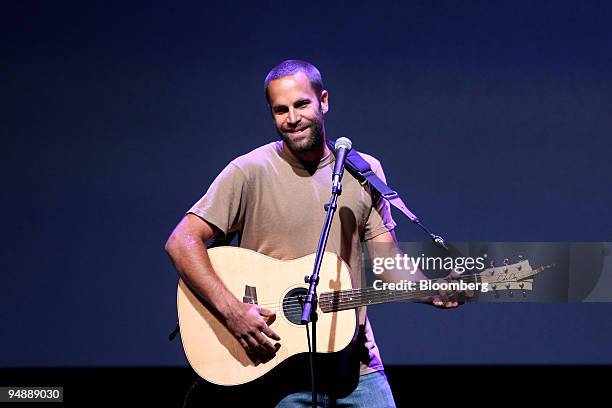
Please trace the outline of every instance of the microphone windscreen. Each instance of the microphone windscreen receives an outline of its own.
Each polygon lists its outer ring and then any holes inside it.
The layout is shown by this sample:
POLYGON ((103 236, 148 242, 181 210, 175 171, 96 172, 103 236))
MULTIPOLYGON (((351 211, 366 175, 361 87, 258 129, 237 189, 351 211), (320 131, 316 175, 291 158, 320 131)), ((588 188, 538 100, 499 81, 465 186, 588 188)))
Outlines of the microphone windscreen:
POLYGON ((335 141, 335 149, 337 150, 340 148, 345 148, 347 151, 352 149, 352 144, 351 140, 345 137, 341 137, 335 141))

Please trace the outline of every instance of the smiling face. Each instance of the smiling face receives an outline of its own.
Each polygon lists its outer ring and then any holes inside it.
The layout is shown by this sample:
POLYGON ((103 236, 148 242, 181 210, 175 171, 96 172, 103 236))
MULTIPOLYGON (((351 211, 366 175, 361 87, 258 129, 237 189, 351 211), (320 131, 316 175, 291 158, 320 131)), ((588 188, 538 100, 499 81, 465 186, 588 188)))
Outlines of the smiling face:
POLYGON ((323 115, 328 111, 328 92, 323 90, 319 98, 311 86, 308 78, 302 71, 298 73, 271 81, 268 85, 268 97, 276 129, 287 147, 295 154, 300 154, 319 149, 324 145, 325 132, 323 115))

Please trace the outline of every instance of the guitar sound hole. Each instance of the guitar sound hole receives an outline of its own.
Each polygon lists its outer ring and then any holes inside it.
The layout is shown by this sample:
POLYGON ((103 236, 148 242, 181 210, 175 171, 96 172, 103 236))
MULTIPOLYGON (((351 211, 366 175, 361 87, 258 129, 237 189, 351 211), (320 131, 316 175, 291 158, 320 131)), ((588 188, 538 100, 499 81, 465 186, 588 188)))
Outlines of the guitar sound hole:
POLYGON ((292 323, 299 325, 301 326, 302 306, 307 294, 307 288, 295 288, 287 293, 283 300, 283 312, 287 319, 292 323), (300 303, 300 295, 302 300, 300 303))

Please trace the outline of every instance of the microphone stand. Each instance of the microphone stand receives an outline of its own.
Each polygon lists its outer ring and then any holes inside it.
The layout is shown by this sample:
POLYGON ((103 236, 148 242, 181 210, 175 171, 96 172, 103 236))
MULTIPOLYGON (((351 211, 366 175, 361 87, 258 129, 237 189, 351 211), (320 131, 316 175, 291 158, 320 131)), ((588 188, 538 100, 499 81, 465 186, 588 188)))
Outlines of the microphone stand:
POLYGON ((319 280, 319 275, 324 253, 331 228, 332 222, 337 206, 337 200, 342 190, 342 184, 338 179, 338 184, 334 183, 331 196, 329 202, 323 206, 326 212, 326 216, 323 228, 318 243, 313 271, 311 276, 305 276, 305 282, 310 284, 306 298, 303 305, 303 310, 301 320, 302 324, 305 324, 308 334, 308 323, 312 322, 312 346, 309 353, 310 357, 311 382, 312 390, 312 407, 317 408, 317 396, 315 380, 314 357, 316 353, 316 342, 317 304, 317 299, 316 290, 319 280))

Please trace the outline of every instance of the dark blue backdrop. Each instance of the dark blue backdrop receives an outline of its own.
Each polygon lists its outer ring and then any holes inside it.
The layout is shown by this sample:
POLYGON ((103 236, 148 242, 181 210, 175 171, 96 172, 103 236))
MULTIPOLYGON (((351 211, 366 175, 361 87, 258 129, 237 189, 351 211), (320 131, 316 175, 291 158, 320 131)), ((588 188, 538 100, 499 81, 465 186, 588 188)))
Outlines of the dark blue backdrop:
MULTIPOLYGON (((3 142, 2 257, 0 366, 184 365, 181 344, 166 341, 175 320, 175 286, 178 279, 162 247, 175 224, 230 159, 276 138, 263 94, 262 82, 268 70, 283 59, 298 58, 314 62, 322 71, 332 105, 326 120, 330 136, 349 135, 357 148, 382 160, 389 181, 429 226, 454 241, 611 241, 610 134, 612 127, 612 6, 607 2, 583 1, 493 2, 419 1, 290 3, 268 2, 181 5, 167 2, 49 2, 17 1, 4 3, 0 23, 2 47, 2 136, 3 142)), ((612 363, 611 304, 470 304, 452 312, 416 305, 391 305, 371 308, 370 314, 385 363, 612 363)), ((422 233, 395 212, 402 241, 422 240, 422 233)))

